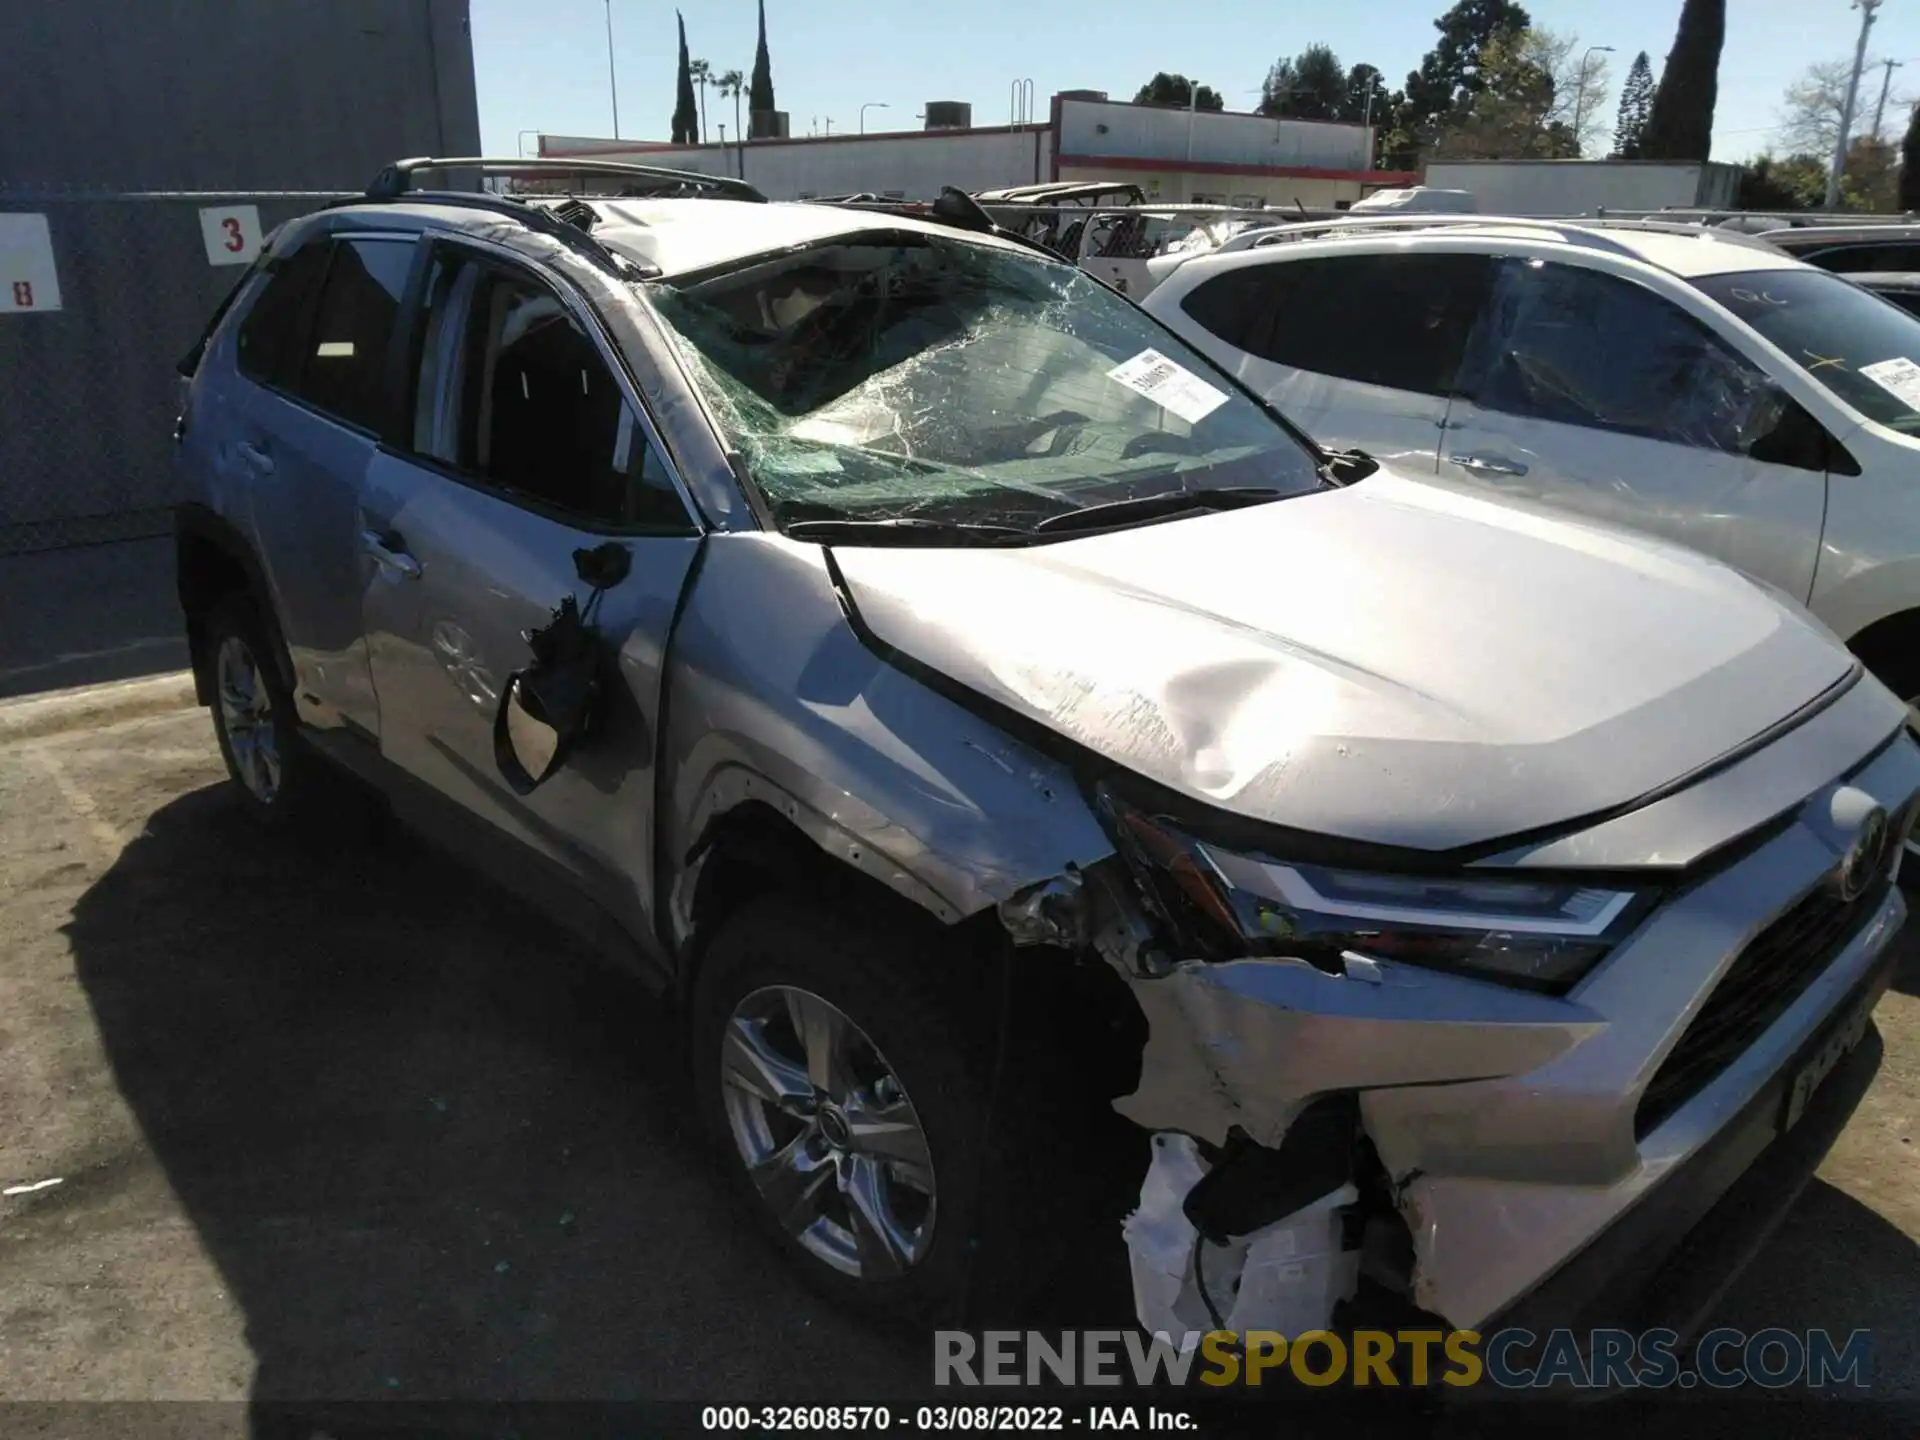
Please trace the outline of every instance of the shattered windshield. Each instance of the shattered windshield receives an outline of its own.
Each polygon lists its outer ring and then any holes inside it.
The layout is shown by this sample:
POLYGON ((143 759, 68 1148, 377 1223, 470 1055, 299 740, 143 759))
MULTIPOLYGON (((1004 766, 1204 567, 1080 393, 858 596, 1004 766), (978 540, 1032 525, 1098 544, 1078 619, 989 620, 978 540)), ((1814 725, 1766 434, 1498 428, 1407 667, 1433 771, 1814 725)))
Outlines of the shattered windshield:
POLYGON ((813 518, 876 520, 908 517, 1020 527, 1081 507, 1184 491, 1252 487, 1300 494, 1320 487, 1316 456, 1208 364, 1135 306, 1072 267, 992 246, 915 234, 866 236, 650 287, 662 315, 678 334, 723 426, 780 524, 813 518))
POLYGON ((1920 433, 1920 319, 1884 298, 1826 272, 1808 267, 1698 277, 1692 283, 1738 316, 1799 363, 1814 380, 1868 418, 1907 434, 1920 433))

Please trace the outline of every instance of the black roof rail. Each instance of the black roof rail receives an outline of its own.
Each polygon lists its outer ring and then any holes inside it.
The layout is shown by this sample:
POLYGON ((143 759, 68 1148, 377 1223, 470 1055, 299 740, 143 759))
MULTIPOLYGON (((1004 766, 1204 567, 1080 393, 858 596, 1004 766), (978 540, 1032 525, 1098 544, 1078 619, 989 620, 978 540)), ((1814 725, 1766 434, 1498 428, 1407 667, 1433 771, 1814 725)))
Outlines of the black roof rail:
POLYGON ((413 191, 412 178, 421 171, 469 170, 485 175, 507 175, 537 170, 557 175, 602 175, 630 182, 622 190, 629 194, 648 194, 663 191, 704 194, 765 204, 767 197, 742 179, 618 161, 541 157, 413 157, 393 162, 380 172, 366 190, 366 200, 394 201, 413 191))
POLYGON ((593 237, 574 211, 528 203, 522 198, 485 192, 420 190, 406 191, 392 195, 374 195, 370 189, 368 195, 332 201, 326 208, 335 209, 370 203, 385 203, 404 198, 423 203, 487 211, 508 217, 563 244, 602 270, 621 280, 653 278, 659 272, 615 251, 593 237))

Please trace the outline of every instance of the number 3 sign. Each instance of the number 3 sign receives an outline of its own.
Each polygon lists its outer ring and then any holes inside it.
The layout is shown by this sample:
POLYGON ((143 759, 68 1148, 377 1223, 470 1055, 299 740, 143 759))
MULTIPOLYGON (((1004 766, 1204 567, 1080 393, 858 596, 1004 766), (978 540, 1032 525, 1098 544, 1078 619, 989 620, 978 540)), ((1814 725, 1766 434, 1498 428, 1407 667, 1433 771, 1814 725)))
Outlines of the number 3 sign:
POLYGON ((201 209, 199 213, 204 243, 209 262, 213 266, 252 264, 260 252, 261 232, 257 208, 251 204, 201 209))

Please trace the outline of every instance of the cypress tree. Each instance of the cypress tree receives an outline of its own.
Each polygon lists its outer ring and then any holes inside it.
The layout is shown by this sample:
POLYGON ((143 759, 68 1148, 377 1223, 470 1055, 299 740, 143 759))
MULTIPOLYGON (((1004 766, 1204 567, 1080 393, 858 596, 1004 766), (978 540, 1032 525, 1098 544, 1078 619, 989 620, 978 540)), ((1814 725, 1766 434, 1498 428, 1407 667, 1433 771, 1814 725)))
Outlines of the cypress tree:
POLYGON ((752 115, 777 109, 775 98, 767 39, 765 8, 765 0, 759 0, 759 33, 749 92, 749 109, 752 115))
POLYGON ((1725 35, 1726 0, 1684 0, 1673 48, 1668 55, 1641 140, 1641 158, 1706 162, 1710 155, 1712 126, 1717 96, 1717 71, 1725 35))
POLYGON ((676 12, 679 35, 678 68, 676 103, 672 119, 672 144, 696 144, 698 135, 698 111, 692 79, 690 57, 683 16, 676 12))

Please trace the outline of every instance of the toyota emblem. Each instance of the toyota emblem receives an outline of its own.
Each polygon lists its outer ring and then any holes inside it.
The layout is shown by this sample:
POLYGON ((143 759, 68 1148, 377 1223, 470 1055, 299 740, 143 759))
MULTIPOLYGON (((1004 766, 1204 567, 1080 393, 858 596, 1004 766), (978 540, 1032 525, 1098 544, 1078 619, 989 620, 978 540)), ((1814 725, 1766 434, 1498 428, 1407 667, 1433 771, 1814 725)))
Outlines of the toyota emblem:
POLYGON ((1876 806, 1867 812, 1835 876, 1838 895, 1844 901, 1855 901, 1872 885, 1880 870, 1886 854, 1889 830, 1888 817, 1884 809, 1876 806))

